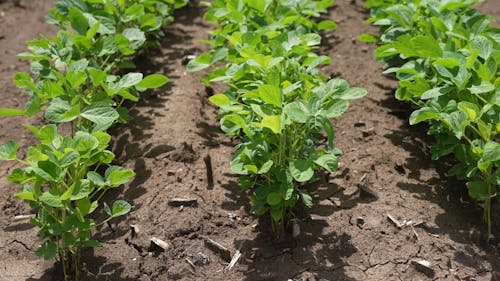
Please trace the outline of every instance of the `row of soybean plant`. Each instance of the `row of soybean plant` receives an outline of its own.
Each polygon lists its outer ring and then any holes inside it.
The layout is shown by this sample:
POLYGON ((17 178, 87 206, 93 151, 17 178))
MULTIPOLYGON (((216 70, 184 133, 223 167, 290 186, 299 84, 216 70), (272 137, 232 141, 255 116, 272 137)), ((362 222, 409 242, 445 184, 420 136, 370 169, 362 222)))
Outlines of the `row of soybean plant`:
POLYGON ((417 0, 404 1, 394 0, 368 0, 365 4, 373 16, 367 21, 380 27, 380 36, 362 35, 361 40, 377 42, 381 45, 373 53, 378 60, 386 62, 386 73, 394 73, 400 82, 396 94, 397 99, 408 101, 417 109, 410 115, 410 125, 426 121, 430 125, 428 133, 436 137, 436 143, 432 148, 432 158, 437 159, 450 154, 454 155, 457 163, 450 169, 450 174, 466 180, 469 194, 473 198, 484 203, 485 218, 488 224, 488 238, 491 234, 491 203, 498 195, 500 183, 500 146, 499 141, 500 123, 500 29, 489 26, 493 19, 473 9, 472 5, 481 2, 477 0, 461 1, 417 0))
POLYGON ((162 35, 161 27, 172 20, 173 9, 186 5, 186 0, 57 0, 55 6, 47 17, 47 21, 60 27, 57 35, 50 39, 43 36, 39 39, 28 42, 29 52, 18 55, 30 61, 31 73, 16 73, 13 82, 30 96, 24 110, 10 109, 0 109, 0 116, 26 115, 34 116, 41 111, 49 124, 41 127, 25 126, 38 138, 39 144, 28 147, 24 160, 17 157, 19 145, 11 141, 0 147, 0 160, 16 161, 25 167, 15 169, 8 177, 9 181, 22 186, 22 191, 14 196, 27 201, 38 214, 29 221, 39 228, 39 237, 44 243, 35 253, 48 259, 58 256, 61 263, 65 279, 79 280, 80 248, 101 246, 99 242, 92 239, 92 230, 114 218, 128 213, 132 207, 126 201, 118 200, 111 205, 103 204, 107 218, 97 223, 90 216, 99 206, 99 201, 107 190, 119 187, 135 176, 133 171, 111 164, 115 155, 107 149, 111 138, 105 131, 116 122, 125 123, 131 118, 122 104, 124 100, 137 101, 141 91, 161 87, 169 80, 163 75, 155 74, 144 77, 141 73, 130 72, 124 75, 117 75, 134 66, 132 59, 140 50, 162 35), (57 131, 70 131, 65 135, 57 131))
POLYGON ((313 1, 263 0, 215 0, 210 3, 204 18, 217 26, 208 42, 213 48, 188 63, 188 70, 194 71, 213 66, 213 71, 203 80, 207 85, 222 81, 227 87, 226 92, 210 96, 210 101, 221 109, 219 116, 222 129, 226 134, 242 139, 231 160, 232 171, 240 176, 239 185, 242 191, 249 191, 253 214, 261 215, 270 213, 274 233, 279 238, 283 236, 286 225, 294 216, 294 207, 300 200, 309 208, 312 204, 312 198, 303 187, 305 183, 312 179, 316 170, 323 168, 331 173, 337 170, 341 151, 334 147, 334 130, 329 119, 340 115, 346 111, 350 100, 365 96, 366 90, 359 88, 351 88, 346 81, 339 79, 326 80, 318 70, 318 66, 332 62, 329 57, 319 55, 313 52, 321 44, 321 37, 316 31, 336 29, 335 23, 329 20, 316 22, 311 19, 317 17, 332 4, 332 0, 313 1), (320 146, 320 133, 326 133, 327 139, 325 146, 320 146))

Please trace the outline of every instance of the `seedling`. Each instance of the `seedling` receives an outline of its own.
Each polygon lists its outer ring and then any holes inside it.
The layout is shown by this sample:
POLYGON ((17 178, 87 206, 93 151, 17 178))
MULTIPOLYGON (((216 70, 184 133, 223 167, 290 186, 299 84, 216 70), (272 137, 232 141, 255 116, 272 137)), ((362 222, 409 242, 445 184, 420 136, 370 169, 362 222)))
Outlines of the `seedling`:
POLYGON ((39 238, 44 242, 35 253, 47 260, 57 256, 62 264, 65 281, 72 272, 78 280, 80 254, 82 247, 99 247, 101 243, 91 238, 91 231, 101 225, 116 217, 127 214, 131 209, 130 204, 122 200, 115 201, 111 207, 103 203, 105 212, 109 217, 97 223, 90 216, 98 209, 101 198, 107 190, 119 187, 128 182, 134 175, 133 171, 117 166, 109 166, 115 155, 106 149, 111 138, 108 134, 101 132, 88 133, 79 131, 72 137, 64 137, 58 134, 56 125, 47 125, 40 128, 28 126, 41 144, 29 147, 25 161, 17 157, 18 145, 11 141, 0 147, 0 160, 7 161, 17 161, 25 167, 15 169, 8 177, 9 181, 22 186, 21 191, 13 197, 25 200, 37 213, 36 217, 29 219, 31 223, 39 228, 39 238), (108 166, 103 176, 98 172, 104 165, 108 166))

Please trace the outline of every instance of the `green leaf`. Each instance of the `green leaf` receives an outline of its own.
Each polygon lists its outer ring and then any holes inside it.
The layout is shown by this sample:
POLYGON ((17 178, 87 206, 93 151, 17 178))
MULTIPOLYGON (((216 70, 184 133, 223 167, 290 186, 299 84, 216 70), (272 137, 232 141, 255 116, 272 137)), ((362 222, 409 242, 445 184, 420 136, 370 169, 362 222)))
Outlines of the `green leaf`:
POLYGON ((305 182, 309 180, 313 177, 314 173, 314 172, 311 161, 307 160, 300 159, 294 161, 290 163, 289 168, 289 170, 294 179, 299 182, 305 182))
POLYGON ((122 167, 116 166, 111 166, 106 170, 105 174, 105 178, 109 185, 114 186, 112 187, 117 187, 128 182, 131 178, 135 176, 135 173, 131 170, 126 169, 122 167))
POLYGON ((276 134, 280 134, 281 132, 281 116, 279 115, 273 115, 269 116, 266 116, 263 118, 261 123, 256 123, 256 125, 267 128, 271 129, 272 132, 276 134))
POLYGON ((222 94, 218 94, 211 96, 209 99, 209 101, 213 104, 218 106, 227 105, 231 104, 231 101, 226 95, 222 94))
POLYGON ((325 109, 326 111, 327 118, 332 118, 340 116, 347 111, 347 110, 349 106, 349 102, 346 100, 342 100, 338 99, 340 100, 336 100, 325 109))
POLYGON ((323 20, 317 24, 317 29, 320 30, 335 30, 337 26, 335 22, 330 20, 323 20))
POLYGON ((30 201, 36 201, 34 196, 33 192, 26 191, 24 192, 18 193, 13 196, 16 198, 17 198, 30 201))
POLYGON ((194 72, 202 70, 209 67, 211 65, 208 63, 202 63, 198 61, 198 58, 196 58, 192 60, 187 64, 187 70, 190 72, 194 72))
POLYGON ((19 116, 24 115, 27 113, 23 110, 14 109, 4 108, 0 108, 0 116, 19 116))
POLYGON ((331 154, 324 154, 314 161, 317 164, 325 169, 329 172, 333 172, 337 170, 338 168, 338 159, 335 155, 331 154))
POLYGON ((248 6, 254 9, 255 9, 261 13, 265 13, 264 12, 267 6, 266 0, 244 0, 243 2, 248 6))
POLYGON ((86 119, 91 121, 96 124, 93 131, 103 131, 109 128, 119 117, 119 115, 117 111, 106 103, 95 103, 90 105, 83 109, 81 116, 86 119))
POLYGON ((56 188, 52 188, 49 190, 44 192, 39 198, 40 201, 45 204, 51 207, 60 208, 64 207, 62 201, 58 192, 56 188))
POLYGON ((137 28, 126 28, 122 33, 122 35, 130 41, 130 47, 133 49, 137 49, 139 48, 145 43, 146 39, 144 32, 137 28))
POLYGON ((500 160, 500 144, 497 142, 487 142, 483 149, 483 159, 487 161, 492 161, 492 162, 500 160))
POLYGON ((16 159, 16 155, 19 148, 19 145, 13 141, 8 141, 7 143, 1 146, 0 147, 0 160, 5 161, 10 160, 14 160, 16 159))
POLYGON ((265 102, 269 104, 275 105, 277 107, 281 108, 282 106, 282 99, 281 90, 279 87, 272 85, 263 85, 259 86, 258 91, 260 98, 265 102))
POLYGON ((119 81, 116 86, 117 90, 124 89, 122 88, 127 88, 138 85, 142 80, 143 78, 143 74, 141 73, 129 73, 125 75, 119 80, 119 81))
POLYGON ((86 35, 86 33, 89 27, 89 24, 87 19, 81 11, 76 8, 70 6, 69 11, 69 18, 72 28, 76 31, 81 35, 86 35))
POLYGON ((357 37, 357 41, 358 40, 362 42, 370 43, 374 43, 378 42, 378 37, 374 35, 370 34, 362 34, 357 37))
POLYGON ((79 159, 80 155, 78 152, 74 151, 71 151, 67 153, 59 160, 59 163, 58 163, 60 167, 65 167, 69 166, 73 164, 79 159))
POLYGON ((69 71, 66 75, 66 79, 70 84, 73 89, 76 89, 86 81, 88 77, 86 73, 84 72, 77 72, 69 71))
POLYGON ((351 100, 360 98, 366 95, 367 93, 367 91, 365 89, 357 87, 353 87, 349 88, 338 96, 334 96, 337 98, 339 98, 343 100, 351 100))
POLYGON ((300 195, 303 202, 307 207, 311 208, 313 205, 313 200, 311 196, 304 191, 302 190, 300 190, 300 195))
POLYGON ((412 113, 409 120, 410 125, 414 125, 427 120, 439 120, 440 118, 440 114, 427 107, 424 107, 420 109, 413 112, 412 113))
POLYGON ((443 53, 441 48, 437 40, 429 36, 427 36, 420 35, 412 38, 411 40, 414 46, 413 46, 420 56, 427 57, 432 57, 437 58, 442 57, 443 53))
POLYGON ((41 247, 36 250, 36 255, 39 256, 43 257, 45 260, 49 260, 55 257, 57 253, 57 246, 54 242, 47 240, 41 246, 41 247))
POLYGON ((488 191, 488 186, 485 182, 479 181, 470 181, 472 182, 467 182, 468 191, 470 196, 474 199, 480 201, 482 201, 490 197, 490 195, 488 191))
POLYGON ((56 98, 51 101, 51 105, 47 109, 45 113, 45 117, 50 121, 58 123, 69 122, 77 118, 80 114, 80 106, 78 105, 72 106, 66 101, 59 98, 56 98))
POLYGON ((282 200, 282 198, 280 194, 276 192, 270 192, 267 196, 266 200, 267 204, 272 205, 270 206, 275 206, 280 204, 282 200))
POLYGON ((481 81, 481 84, 479 85, 472 85, 469 89, 472 94, 481 94, 491 92, 495 90, 495 86, 489 82, 487 81, 481 81))
POLYGON ((101 177, 101 175, 96 172, 92 171, 89 171, 87 174, 87 179, 91 182, 97 186, 102 187, 106 185, 106 184, 105 180, 101 177))
POLYGON ((299 101, 294 101, 296 102, 289 103, 285 106, 284 110, 285 114, 289 117, 294 121, 300 123, 306 123, 308 119, 310 114, 309 110, 305 104, 303 102, 299 101))
POLYGON ((131 205, 127 202, 123 200, 118 200, 114 202, 111 212, 112 213, 111 217, 116 217, 124 215, 130 212, 131 208, 131 205))
POLYGON ((424 100, 434 98, 447 94, 447 91, 442 87, 436 87, 438 88, 433 88, 424 92, 420 98, 424 100))
POLYGON ((140 82, 135 87, 141 90, 146 89, 153 89, 158 88, 166 84, 169 80, 166 76, 159 74, 153 74, 147 76, 140 82))

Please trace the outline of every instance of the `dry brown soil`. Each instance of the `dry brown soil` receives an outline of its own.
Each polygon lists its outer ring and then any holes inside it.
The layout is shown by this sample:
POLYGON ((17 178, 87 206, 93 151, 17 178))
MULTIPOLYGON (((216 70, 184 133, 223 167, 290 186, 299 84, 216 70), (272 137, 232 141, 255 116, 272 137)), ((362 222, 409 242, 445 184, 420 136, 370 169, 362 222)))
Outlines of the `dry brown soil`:
MULTIPOLYGON (((201 19, 202 11, 194 4, 177 12, 175 23, 167 27, 161 50, 149 50, 137 59, 141 71, 162 73, 170 76, 171 84, 160 91, 144 95, 138 104, 130 105, 135 121, 112 130, 117 163, 136 169, 137 176, 122 192, 108 194, 106 200, 124 198, 134 205, 131 214, 100 229, 95 235, 105 247, 84 252, 83 280, 133 281, 168 280, 468 280, 499 280, 500 262, 497 238, 488 245, 483 234, 486 228, 481 220, 481 209, 468 198, 463 184, 446 176, 447 163, 430 161, 429 147, 433 139, 425 135, 425 126, 409 127, 407 120, 412 109, 392 98, 396 81, 381 74, 383 66, 372 59, 373 46, 357 42, 354 38, 361 33, 377 31, 361 22, 368 16, 360 0, 338 0, 326 16, 338 22, 338 30, 324 34, 325 40, 320 52, 333 57, 333 64, 322 69, 326 75, 342 77, 354 85, 366 88, 369 93, 366 98, 353 102, 348 112, 335 121, 336 143, 344 152, 341 169, 333 175, 319 174, 317 181, 308 187, 314 198, 315 206, 302 212, 299 223, 301 232, 297 238, 278 243, 272 240, 267 219, 251 216, 245 194, 239 192, 228 164, 235 142, 222 134, 215 119, 216 109, 207 103, 209 92, 198 82, 203 73, 188 74, 183 63, 187 55, 198 54, 208 48, 196 41, 207 38, 211 26, 201 19), (210 249, 205 241, 208 237, 229 249, 231 255, 240 250, 243 256, 230 272, 224 272, 228 258, 210 249), (204 159, 210 155, 215 181, 213 189, 208 187, 204 159), (175 197, 196 198, 197 205, 172 206, 167 203, 175 197), (419 225, 398 228, 386 218, 389 213, 399 221, 410 221, 419 225), (169 245, 166 251, 150 246, 152 236, 166 241, 169 245), (425 260, 431 263, 431 271, 418 267, 411 260, 425 260), (131 223, 140 228, 137 237, 131 237, 131 223)), ((58 281, 62 278, 53 261, 44 261, 33 254, 40 243, 36 238, 36 230, 26 222, 13 220, 14 216, 31 212, 24 203, 11 199, 18 187, 6 183, 5 177, 14 164, 2 162, 0 166, 0 281, 58 281)), ((14 56, 25 49, 25 41, 36 38, 40 34, 54 34, 55 30, 42 19, 54 2, 38 0, 21 0, 21 8, 9 0, 0 1, 0 107, 23 107, 26 96, 10 82, 15 72, 28 70, 28 64, 14 56)), ((0 144, 12 139, 21 143, 23 149, 34 141, 22 124, 31 123, 40 124, 42 118, 11 118, 0 121, 0 144)), ((490 0, 480 6, 481 10, 500 19, 500 0, 490 0)), ((494 235, 500 236, 498 218, 494 235)))

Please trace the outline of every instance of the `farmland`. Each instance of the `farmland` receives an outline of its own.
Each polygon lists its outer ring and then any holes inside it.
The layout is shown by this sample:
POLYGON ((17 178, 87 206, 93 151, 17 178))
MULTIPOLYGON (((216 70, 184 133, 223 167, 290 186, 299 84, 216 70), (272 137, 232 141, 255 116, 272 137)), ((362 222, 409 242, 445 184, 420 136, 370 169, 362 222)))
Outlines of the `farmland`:
MULTIPOLYGON (((446 175, 449 164, 430 160, 432 137, 426 136, 426 125, 410 126, 408 120, 412 111, 409 105, 394 99, 395 80, 382 74, 382 64, 375 62, 372 54, 376 46, 357 41, 356 36, 365 33, 377 33, 377 29, 361 22, 369 16, 360 1, 337 1, 324 17, 337 22, 337 30, 321 32, 323 39, 317 53, 331 57, 332 64, 319 67, 322 74, 347 80, 352 87, 364 87, 368 92, 367 97, 351 101, 347 113, 333 120, 335 131, 335 146, 343 150, 338 171, 330 175, 320 172, 317 179, 306 188, 314 202, 313 208, 298 211, 300 232, 296 238, 278 242, 272 241, 271 222, 267 217, 257 217, 251 214, 248 199, 237 187, 238 177, 231 172, 230 162, 237 140, 224 135, 215 116, 221 112, 208 99, 212 92, 199 81, 210 72, 187 72, 187 57, 209 51, 210 47, 197 41, 210 38, 207 32, 214 27, 202 19, 203 9, 193 4, 175 12, 175 21, 166 26, 160 49, 149 48, 135 59, 137 71, 145 74, 162 73, 171 79, 165 87, 143 95, 137 104, 125 103, 134 119, 127 124, 117 126, 108 131, 113 137, 111 149, 116 155, 115 163, 135 171, 136 177, 122 189, 107 193, 104 198, 108 203, 123 198, 133 206, 130 214, 99 227, 94 236, 104 247, 83 250, 81 280, 285 280, 289 279, 308 280, 422 280, 496 280, 500 266, 498 244, 499 224, 493 224, 494 239, 488 244, 481 210, 467 194, 464 183, 446 175), (227 257, 206 247, 207 237, 222 244, 233 254, 239 249, 244 256, 228 273, 222 270, 227 264, 227 257), (211 188, 207 181, 206 164, 209 154, 215 183, 211 188), (197 203, 182 206, 170 204, 174 198, 195 198, 197 203), (167 250, 151 247, 152 236, 169 243, 167 250), (432 273, 415 265, 411 260, 426 260, 432 264, 432 273), (388 217, 388 213, 399 222, 411 220, 416 226, 397 227, 388 217), (133 236, 130 225, 137 226, 137 234, 133 236)), ((57 280, 61 273, 52 261, 43 261, 34 254, 40 243, 36 237, 36 230, 25 221, 15 221, 13 216, 31 213, 28 205, 11 197, 19 191, 17 186, 6 183, 6 176, 15 166, 9 162, 2 162, 0 172, 1 199, 0 264, 1 280, 57 280)), ((14 56, 25 50, 25 42, 37 38, 39 34, 54 35, 57 30, 42 20, 54 3, 50 1, 21 1, 24 8, 5 1, 0 6, 0 63, 1 107, 23 108, 27 97, 11 82, 15 72, 28 71, 30 65, 14 56)), ((15 139, 24 151, 37 140, 21 124, 44 125, 40 116, 31 118, 17 117, 1 118, 0 144, 15 139)), ((478 7, 491 16, 500 17, 498 0, 490 0, 478 7)), ((493 206, 493 221, 500 221, 498 204, 493 206)))

